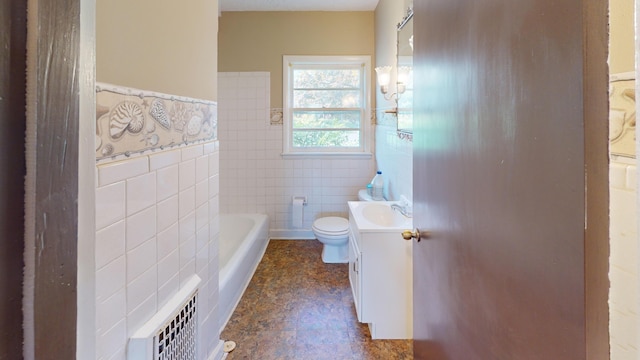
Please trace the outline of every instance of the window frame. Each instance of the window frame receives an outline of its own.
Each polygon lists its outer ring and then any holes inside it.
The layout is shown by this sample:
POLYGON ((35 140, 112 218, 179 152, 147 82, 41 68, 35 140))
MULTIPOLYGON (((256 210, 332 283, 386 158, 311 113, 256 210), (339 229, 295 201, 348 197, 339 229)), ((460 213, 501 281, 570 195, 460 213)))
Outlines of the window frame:
MULTIPOLYGON (((371 60, 370 56, 299 56, 283 55, 283 62, 283 157, 292 156, 304 156, 308 157, 317 156, 323 157, 333 156, 371 157, 371 138, 370 134, 371 128, 371 60), (360 139, 360 146, 351 148, 343 147, 315 147, 301 148, 293 146, 293 113, 295 109, 293 105, 293 71, 300 68, 317 66, 319 65, 328 68, 339 68, 350 67, 354 65, 361 67, 361 84, 360 93, 362 101, 361 106, 354 109, 360 109, 362 116, 359 129, 360 139)), ((326 109, 330 111, 336 109, 326 109)))

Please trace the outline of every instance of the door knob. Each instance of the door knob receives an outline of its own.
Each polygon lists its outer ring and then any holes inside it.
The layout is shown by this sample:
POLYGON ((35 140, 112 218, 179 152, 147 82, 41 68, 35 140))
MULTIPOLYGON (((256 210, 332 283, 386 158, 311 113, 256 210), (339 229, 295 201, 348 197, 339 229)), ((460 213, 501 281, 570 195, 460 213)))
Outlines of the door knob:
POLYGON ((410 230, 406 230, 402 232, 402 236, 404 240, 407 240, 416 239, 417 242, 420 242, 421 238, 421 236, 419 230, 416 228, 413 232, 410 230))

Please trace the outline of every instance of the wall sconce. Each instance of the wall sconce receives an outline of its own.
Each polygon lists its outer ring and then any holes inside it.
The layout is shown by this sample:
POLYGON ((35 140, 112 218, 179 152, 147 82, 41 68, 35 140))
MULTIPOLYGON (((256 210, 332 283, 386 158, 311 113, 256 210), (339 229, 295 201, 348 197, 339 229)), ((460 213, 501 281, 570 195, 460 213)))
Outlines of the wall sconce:
POLYGON ((380 86, 380 90, 384 97, 387 101, 394 100, 397 106, 394 109, 385 111, 387 113, 391 113, 397 115, 398 95, 404 93, 406 89, 406 84, 411 71, 411 67, 405 66, 398 67, 397 76, 397 92, 389 94, 389 85, 391 78, 391 74, 392 66, 380 66, 375 68, 378 82, 380 86))
POLYGON ((391 100, 396 93, 392 94, 387 97, 391 75, 392 66, 380 66, 375 68, 376 73, 378 82, 380 86, 380 90, 386 100, 391 100))

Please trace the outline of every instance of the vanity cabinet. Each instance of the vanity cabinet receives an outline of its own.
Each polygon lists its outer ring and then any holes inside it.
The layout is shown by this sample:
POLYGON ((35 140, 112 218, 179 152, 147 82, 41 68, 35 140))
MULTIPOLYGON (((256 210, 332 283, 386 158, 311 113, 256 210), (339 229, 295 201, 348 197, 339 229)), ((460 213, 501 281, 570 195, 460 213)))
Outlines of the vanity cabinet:
POLYGON ((413 303, 412 294, 412 242, 403 240, 399 229, 367 229, 359 228, 356 220, 350 210, 349 261, 349 278, 357 314, 358 321, 369 324, 372 339, 412 339, 412 318, 413 303))

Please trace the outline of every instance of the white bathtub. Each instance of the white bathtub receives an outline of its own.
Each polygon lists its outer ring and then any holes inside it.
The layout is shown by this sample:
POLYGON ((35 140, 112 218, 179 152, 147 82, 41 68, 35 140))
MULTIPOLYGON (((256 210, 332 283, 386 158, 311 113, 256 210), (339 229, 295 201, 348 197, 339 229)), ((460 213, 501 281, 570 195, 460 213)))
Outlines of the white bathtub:
POLYGON ((220 331, 222 331, 232 314, 265 252, 268 242, 268 217, 263 214, 220 214, 219 256, 219 289, 220 331))

